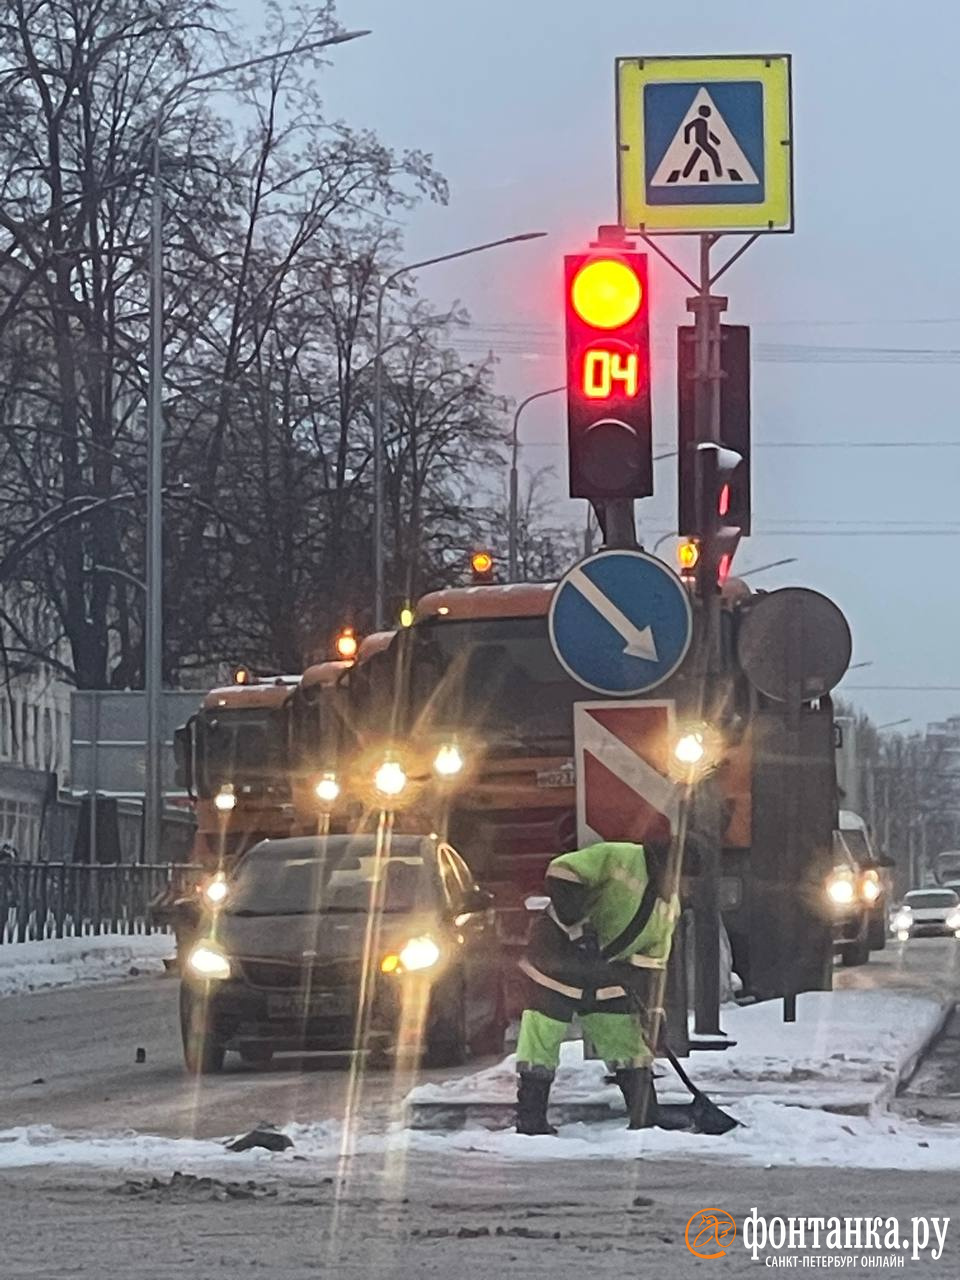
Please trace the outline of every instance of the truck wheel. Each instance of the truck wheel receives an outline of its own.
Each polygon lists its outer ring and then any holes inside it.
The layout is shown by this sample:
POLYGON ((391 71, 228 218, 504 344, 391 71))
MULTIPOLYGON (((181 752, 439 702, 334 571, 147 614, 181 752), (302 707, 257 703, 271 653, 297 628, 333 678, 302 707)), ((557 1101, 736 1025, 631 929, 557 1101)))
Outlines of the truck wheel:
POLYGON ((867 940, 870 951, 877 951, 885 949, 887 941, 887 932, 886 923, 882 915, 871 919, 868 926, 867 940))
POLYGON ((468 1051, 465 993, 463 983, 459 982, 446 998, 440 997, 435 1015, 431 1018, 427 1032, 424 1059, 426 1065, 433 1067, 453 1067, 462 1065, 467 1061, 468 1051))
POLYGON ((493 1055, 502 1056, 504 1051, 504 1042, 508 1021, 506 1014, 506 998, 503 981, 498 981, 494 1013, 490 1023, 471 1041, 470 1048, 473 1053, 480 1056, 493 1055))
POLYGON ((863 941, 844 945, 841 949, 841 962, 846 967, 853 967, 865 964, 869 961, 870 949, 867 939, 863 941))
POLYGON ((271 1062, 274 1055, 274 1050, 272 1044, 260 1042, 248 1042, 241 1045, 239 1049, 239 1056, 244 1064, 250 1066, 266 1066, 271 1062))
POLYGON ((184 1061, 187 1071, 193 1075, 213 1074, 222 1070, 225 1056, 225 1046, 217 1036, 202 1002, 182 984, 180 994, 180 1019, 184 1061))

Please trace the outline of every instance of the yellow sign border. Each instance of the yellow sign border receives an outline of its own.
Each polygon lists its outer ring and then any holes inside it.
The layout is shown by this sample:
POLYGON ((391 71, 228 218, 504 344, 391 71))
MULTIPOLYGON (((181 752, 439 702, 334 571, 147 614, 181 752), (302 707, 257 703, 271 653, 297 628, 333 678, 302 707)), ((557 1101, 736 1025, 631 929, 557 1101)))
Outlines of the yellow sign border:
POLYGON ((619 223, 629 230, 686 232, 715 231, 756 232, 793 232, 793 153, 790 55, 734 55, 718 57, 637 57, 616 59, 617 161, 619 223), (643 88, 648 83, 740 80, 755 79, 763 83, 765 201, 752 204, 646 204, 643 102, 643 88))

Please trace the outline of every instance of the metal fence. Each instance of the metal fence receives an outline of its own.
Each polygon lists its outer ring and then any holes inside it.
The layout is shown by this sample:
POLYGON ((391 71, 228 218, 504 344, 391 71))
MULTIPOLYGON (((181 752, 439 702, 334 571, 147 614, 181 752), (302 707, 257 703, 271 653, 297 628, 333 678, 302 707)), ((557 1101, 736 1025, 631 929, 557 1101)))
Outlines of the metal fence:
POLYGON ((0 944, 107 933, 148 933, 163 928, 152 916, 151 901, 175 894, 195 877, 200 869, 187 864, 106 864, 30 863, 0 863, 0 944))

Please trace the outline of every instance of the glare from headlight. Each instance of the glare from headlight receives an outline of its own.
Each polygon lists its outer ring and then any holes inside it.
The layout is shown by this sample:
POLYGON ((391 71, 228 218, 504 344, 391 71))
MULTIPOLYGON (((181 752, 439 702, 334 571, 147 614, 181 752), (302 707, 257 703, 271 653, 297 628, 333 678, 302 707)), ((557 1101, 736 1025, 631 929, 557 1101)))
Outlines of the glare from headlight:
POLYGON ((880 884, 875 880, 869 878, 864 880, 861 889, 861 894, 864 900, 869 903, 873 903, 877 901, 881 894, 882 888, 880 884))
POLYGON ((960 929, 960 911, 953 911, 946 918, 946 927, 953 931, 960 929))
POLYGON ((909 931, 912 923, 912 915, 901 910, 894 918, 893 923, 894 930, 898 932, 905 930, 909 931))
POLYGON ((849 905, 854 899, 854 886, 852 880, 846 876, 836 875, 830 878, 827 884, 827 893, 832 902, 838 905, 849 905))
POLYGON ((317 782, 314 789, 317 797, 322 803, 331 804, 336 801, 340 793, 340 787, 334 773, 328 771, 317 782))
POLYGON ((674 755, 679 763, 692 766, 701 762, 705 754, 705 750, 703 734, 699 732, 690 732, 681 736, 676 743, 674 749, 674 755))
POLYGON ((464 763, 463 757, 458 747, 453 743, 441 745, 434 760, 434 770, 440 777, 453 777, 463 769, 464 763))
POLYGON ((191 970, 198 976, 208 979, 228 979, 231 974, 230 962, 220 950, 209 944, 200 942, 196 945, 190 953, 188 963, 191 970))
POLYGON ((228 890, 225 878, 219 874, 207 883, 204 889, 204 895, 209 903, 216 905, 222 902, 227 896, 228 890))
POLYGON ((441 954, 440 949, 430 937, 420 937, 409 940, 399 953, 400 964, 404 970, 410 972, 430 968, 438 962, 441 954))
POLYGON ((388 797, 398 796, 404 789, 407 783, 407 775, 398 761, 394 760, 386 760, 378 768, 374 776, 374 784, 379 793, 388 797))
POLYGON ((225 784, 217 793, 214 798, 215 807, 221 812, 226 813, 232 811, 236 805, 236 796, 232 784, 225 784))

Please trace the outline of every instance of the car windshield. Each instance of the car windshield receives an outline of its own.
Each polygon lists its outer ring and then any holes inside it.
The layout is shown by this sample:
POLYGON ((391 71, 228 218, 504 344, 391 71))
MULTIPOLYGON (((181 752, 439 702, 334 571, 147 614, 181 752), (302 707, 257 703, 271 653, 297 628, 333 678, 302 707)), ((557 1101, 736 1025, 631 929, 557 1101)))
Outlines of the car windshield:
POLYGON ((584 698, 584 690, 567 676, 552 653, 545 616, 528 618, 439 621, 421 624, 414 635, 411 674, 411 722, 428 731, 473 731, 489 735, 507 751, 535 747, 573 754, 573 703, 584 698))
POLYGON ((949 908, 957 905, 960 900, 955 892, 948 890, 912 891, 905 896, 904 905, 915 909, 934 908, 949 908))
POLYGON ((201 795, 208 796, 225 784, 260 783, 270 784, 279 780, 283 773, 285 740, 282 715, 279 710, 268 708, 208 710, 201 714, 198 729, 199 782, 201 795))
POLYGON ((389 858, 378 858, 373 843, 331 839, 324 849, 322 841, 268 842, 253 849, 238 867, 231 884, 225 911, 237 915, 255 915, 333 913, 367 913, 372 906, 388 913, 407 913, 428 908, 431 900, 429 871, 417 844, 403 850, 392 849, 389 858))

